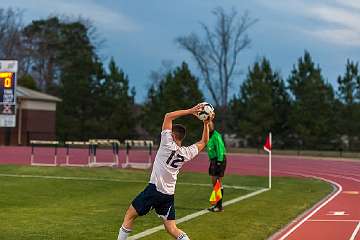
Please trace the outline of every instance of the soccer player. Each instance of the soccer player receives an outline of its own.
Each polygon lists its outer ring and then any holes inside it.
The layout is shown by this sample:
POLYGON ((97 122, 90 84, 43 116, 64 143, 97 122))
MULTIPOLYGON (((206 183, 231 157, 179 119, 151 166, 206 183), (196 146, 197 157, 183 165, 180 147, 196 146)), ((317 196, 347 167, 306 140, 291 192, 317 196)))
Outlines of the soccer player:
POLYGON ((179 171, 185 162, 189 161, 195 157, 198 153, 204 149, 209 139, 209 123, 212 117, 203 123, 203 130, 202 137, 200 141, 188 147, 182 146, 182 142, 186 134, 186 130, 184 126, 172 123, 176 118, 191 114, 196 115, 204 106, 199 104, 190 109, 174 111, 166 114, 163 121, 161 136, 161 141, 154 162, 149 184, 132 202, 126 213, 118 236, 118 240, 126 240, 133 227, 134 221, 138 216, 146 215, 153 207, 155 211, 163 220, 164 227, 171 236, 179 240, 189 240, 188 236, 176 226, 175 219, 174 195, 176 182, 179 171))
MULTIPOLYGON (((210 161, 209 172, 210 177, 211 175, 212 184, 215 185, 218 179, 221 184, 223 178, 226 167, 226 152, 225 145, 222 138, 220 133, 215 130, 215 126, 213 121, 210 121, 210 138, 207 144, 207 148, 208 156, 210 161)), ((222 201, 223 197, 217 203, 217 204, 207 209, 213 212, 222 212, 223 210, 222 201)), ((224 190, 222 186, 221 189, 222 197, 224 194, 224 190)))

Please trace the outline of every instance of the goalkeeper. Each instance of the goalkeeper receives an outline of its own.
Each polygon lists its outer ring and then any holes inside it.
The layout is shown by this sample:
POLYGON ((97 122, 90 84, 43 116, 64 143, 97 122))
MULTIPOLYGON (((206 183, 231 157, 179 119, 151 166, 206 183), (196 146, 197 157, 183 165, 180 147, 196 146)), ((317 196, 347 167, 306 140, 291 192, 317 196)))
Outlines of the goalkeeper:
MULTIPOLYGON (((211 177, 213 187, 216 183, 218 179, 221 183, 224 176, 225 171, 226 167, 226 151, 224 142, 220 133, 215 130, 215 126, 212 120, 209 125, 210 134, 210 138, 207 144, 207 151, 210 162, 209 170, 209 174, 211 177)), ((222 212, 223 210, 222 202, 224 191, 222 185, 221 188, 222 198, 214 205, 207 210, 215 212, 222 212)))

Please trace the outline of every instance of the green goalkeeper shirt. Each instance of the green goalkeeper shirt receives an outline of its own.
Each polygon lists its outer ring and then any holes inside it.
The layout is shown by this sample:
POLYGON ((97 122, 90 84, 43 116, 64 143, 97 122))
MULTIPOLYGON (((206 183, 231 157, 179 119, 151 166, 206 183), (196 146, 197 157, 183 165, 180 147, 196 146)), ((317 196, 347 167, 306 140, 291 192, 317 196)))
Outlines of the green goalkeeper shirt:
POLYGON ((210 160, 224 161, 224 159, 226 152, 225 146, 222 138, 220 134, 220 133, 215 130, 214 131, 207 144, 207 150, 208 156, 210 160))

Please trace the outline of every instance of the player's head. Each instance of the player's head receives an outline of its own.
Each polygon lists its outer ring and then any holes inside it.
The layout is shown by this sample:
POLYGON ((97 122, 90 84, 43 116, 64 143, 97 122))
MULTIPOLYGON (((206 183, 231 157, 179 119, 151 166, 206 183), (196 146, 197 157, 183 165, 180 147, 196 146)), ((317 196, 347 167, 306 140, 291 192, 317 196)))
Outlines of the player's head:
POLYGON ((183 141, 184 137, 185 139, 186 133, 186 127, 180 124, 173 124, 172 128, 172 132, 174 140, 183 141))

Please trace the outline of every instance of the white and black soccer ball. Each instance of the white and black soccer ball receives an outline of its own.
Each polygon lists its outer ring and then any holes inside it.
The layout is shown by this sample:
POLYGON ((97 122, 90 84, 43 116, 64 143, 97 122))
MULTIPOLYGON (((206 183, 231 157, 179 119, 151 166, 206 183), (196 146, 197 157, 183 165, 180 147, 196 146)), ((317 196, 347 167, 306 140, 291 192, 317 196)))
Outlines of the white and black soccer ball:
POLYGON ((204 102, 200 104, 204 105, 203 106, 203 110, 198 113, 198 118, 202 121, 207 120, 212 113, 214 113, 214 107, 210 104, 206 102, 204 102))

